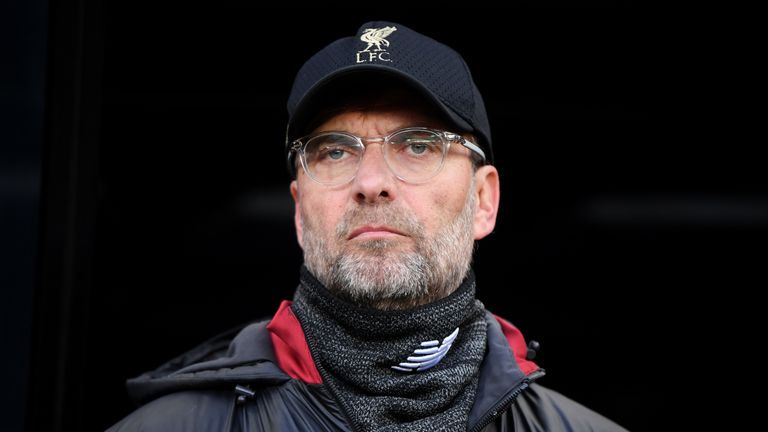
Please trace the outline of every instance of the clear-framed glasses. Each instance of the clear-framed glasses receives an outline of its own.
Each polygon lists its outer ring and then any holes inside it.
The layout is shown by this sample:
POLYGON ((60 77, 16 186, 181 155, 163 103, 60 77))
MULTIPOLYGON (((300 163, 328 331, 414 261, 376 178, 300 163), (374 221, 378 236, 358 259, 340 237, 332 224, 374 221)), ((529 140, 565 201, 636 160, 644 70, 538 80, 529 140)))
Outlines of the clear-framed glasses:
POLYGON ((451 144, 456 142, 476 153, 485 162, 485 154, 476 144, 455 133, 420 127, 410 127, 395 131, 387 136, 379 137, 360 137, 346 132, 334 131, 323 132, 306 136, 293 141, 290 149, 289 158, 296 152, 306 174, 318 183, 331 186, 339 185, 349 182, 356 176, 366 148, 364 142, 380 142, 387 166, 397 178, 410 183, 422 183, 428 181, 439 173, 443 166, 451 144))

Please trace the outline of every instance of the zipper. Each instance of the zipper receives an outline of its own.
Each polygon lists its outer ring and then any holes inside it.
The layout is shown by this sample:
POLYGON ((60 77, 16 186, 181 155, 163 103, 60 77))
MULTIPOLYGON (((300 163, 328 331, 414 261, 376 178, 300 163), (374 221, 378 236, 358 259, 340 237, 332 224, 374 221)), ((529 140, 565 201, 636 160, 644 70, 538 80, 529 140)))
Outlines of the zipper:
POLYGON ((543 371, 539 370, 534 372, 526 378, 517 386, 513 389, 498 403, 486 415, 486 416, 473 427, 470 432, 478 432, 484 428, 493 421, 510 406, 513 401, 525 390, 527 389, 532 382, 544 375, 543 371))
MULTIPOLYGON (((315 357, 316 348, 313 341, 306 337, 306 331, 305 334, 305 339, 309 348, 311 358, 322 379, 322 383, 320 385, 326 387, 328 392, 334 400, 336 400, 344 417, 352 432, 363 432, 352 419, 347 407, 346 403, 336 396, 338 392, 338 390, 328 378, 329 375, 321 363, 315 357)), ((296 319, 303 331, 303 325, 293 310, 289 308, 290 312, 296 319)))
POLYGON ((234 392, 236 396, 234 405, 232 409, 232 412, 228 420, 225 430, 230 431, 234 430, 236 422, 235 419, 239 413, 240 420, 239 422, 241 429, 245 427, 247 423, 246 403, 256 394, 250 387, 243 385, 236 385, 234 392))
MULTIPOLYGON (((323 380, 321 385, 329 387, 329 392, 333 398, 337 401, 342 412, 346 418, 347 423, 353 432, 362 432, 355 422, 353 422, 346 405, 342 400, 336 397, 336 393, 338 390, 335 386, 331 384, 331 381, 327 379, 328 376, 326 371, 320 362, 315 361, 311 348, 310 351, 310 355, 312 355, 315 365, 323 380)), ((310 343, 308 339, 307 339, 308 346, 310 343)))

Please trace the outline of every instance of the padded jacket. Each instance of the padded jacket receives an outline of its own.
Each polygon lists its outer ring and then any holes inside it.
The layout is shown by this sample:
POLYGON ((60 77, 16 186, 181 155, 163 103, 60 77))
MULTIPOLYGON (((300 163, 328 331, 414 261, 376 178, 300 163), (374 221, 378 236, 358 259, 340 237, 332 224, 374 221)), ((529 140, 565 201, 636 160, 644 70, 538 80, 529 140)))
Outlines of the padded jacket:
MULTIPOLYGON (((129 395, 142 406, 113 426, 109 431, 156 431, 160 432, 197 431, 354 431, 340 405, 324 385, 312 358, 301 326, 290 308, 291 301, 284 301, 272 320, 258 322, 225 333, 170 361, 153 371, 127 381, 129 395)), ((521 333, 510 323, 490 313, 486 313, 488 328, 487 350, 481 368, 476 398, 468 419, 467 431, 624 431, 613 422, 552 390, 534 382, 545 373, 536 364, 526 358, 527 346, 521 333)))

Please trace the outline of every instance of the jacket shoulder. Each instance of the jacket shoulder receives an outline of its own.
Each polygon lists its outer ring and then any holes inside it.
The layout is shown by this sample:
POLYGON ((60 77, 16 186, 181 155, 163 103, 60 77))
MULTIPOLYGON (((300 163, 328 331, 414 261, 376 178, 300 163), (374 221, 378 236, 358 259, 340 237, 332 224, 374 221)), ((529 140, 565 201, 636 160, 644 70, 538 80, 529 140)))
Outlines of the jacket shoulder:
POLYGON ((349 431, 345 418, 329 393, 322 386, 308 385, 293 379, 278 385, 266 385, 252 388, 253 394, 241 402, 237 402, 237 392, 225 389, 205 389, 174 392, 160 397, 145 404, 113 426, 107 432, 127 432, 228 431, 245 430, 254 432, 289 431, 349 431))
POLYGON ((515 425, 511 430, 520 431, 624 431, 627 430, 598 413, 578 403, 555 391, 535 383, 519 395, 516 401, 512 404, 503 417, 502 422, 509 426, 515 425))
POLYGON ((107 430, 109 432, 141 431, 146 432, 166 432, 206 430, 229 430, 226 421, 230 418, 225 414, 233 412, 235 400, 230 391, 183 391, 162 396, 149 402, 137 409, 107 430))

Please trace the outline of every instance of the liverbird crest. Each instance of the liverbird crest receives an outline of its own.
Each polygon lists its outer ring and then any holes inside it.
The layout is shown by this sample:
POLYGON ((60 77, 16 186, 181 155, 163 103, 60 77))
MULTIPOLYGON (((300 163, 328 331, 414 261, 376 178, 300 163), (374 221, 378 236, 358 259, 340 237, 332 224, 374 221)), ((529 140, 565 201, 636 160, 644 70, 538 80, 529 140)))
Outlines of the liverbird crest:
POLYGON ((375 28, 369 28, 364 30, 360 38, 361 41, 368 43, 367 47, 361 52, 368 52, 375 44, 376 48, 374 51, 382 51, 386 50, 382 46, 388 47, 391 44, 385 38, 398 29, 393 26, 388 26, 386 27, 377 29, 375 28))

